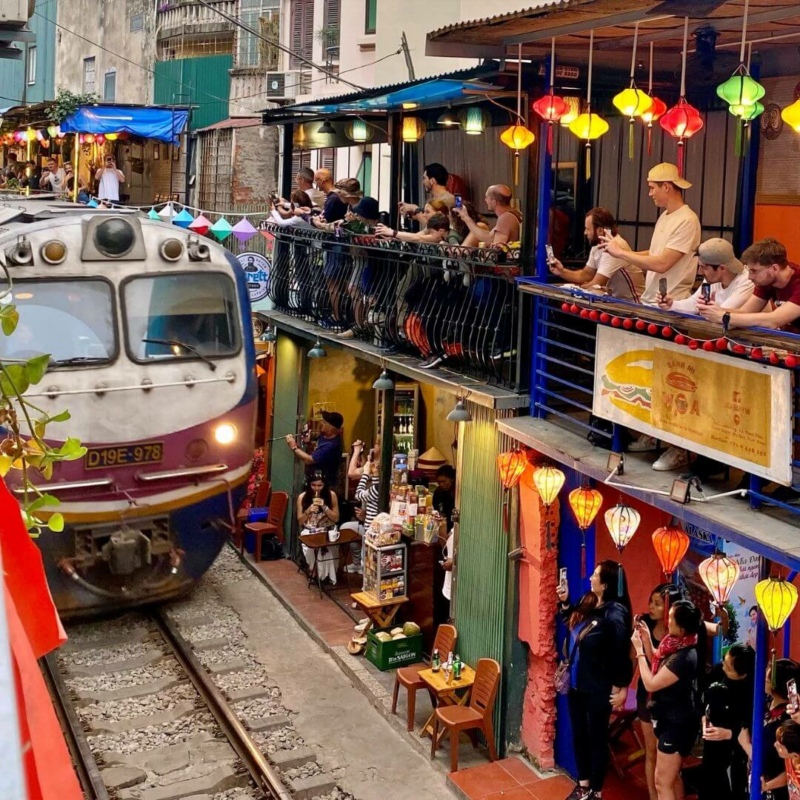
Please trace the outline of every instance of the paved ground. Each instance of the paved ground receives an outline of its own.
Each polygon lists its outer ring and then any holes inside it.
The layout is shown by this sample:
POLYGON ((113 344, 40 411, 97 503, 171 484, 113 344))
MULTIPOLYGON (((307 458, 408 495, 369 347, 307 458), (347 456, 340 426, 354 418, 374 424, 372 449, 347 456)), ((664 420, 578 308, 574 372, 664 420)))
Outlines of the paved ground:
POLYGON ((268 590, 253 578, 235 582, 223 589, 223 596, 240 615, 252 649, 281 690, 284 705, 296 714, 293 720, 296 729, 311 747, 321 752, 326 770, 332 772, 340 786, 362 800, 432 800, 454 797, 447 787, 445 774, 436 768, 411 743, 408 738, 395 730, 351 683, 327 653, 315 643, 268 590))

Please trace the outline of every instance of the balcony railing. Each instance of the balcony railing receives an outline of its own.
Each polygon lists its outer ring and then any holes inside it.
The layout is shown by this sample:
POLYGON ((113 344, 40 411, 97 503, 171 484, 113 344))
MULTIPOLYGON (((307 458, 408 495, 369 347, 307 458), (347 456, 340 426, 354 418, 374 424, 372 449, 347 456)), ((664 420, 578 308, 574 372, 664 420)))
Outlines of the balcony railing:
POLYGON ((450 246, 410 244, 341 232, 340 236, 315 230, 268 227, 275 237, 268 293, 278 309, 331 330, 351 331, 353 337, 389 351, 395 350, 424 359, 442 358, 440 367, 471 375, 496 385, 521 391, 516 344, 521 300, 513 282, 519 270, 514 263, 503 263, 504 254, 496 250, 486 251, 450 246))
MULTIPOLYGON (((214 10, 188 0, 172 0, 168 2, 160 2, 158 8, 157 22, 158 26, 158 38, 165 38, 181 34, 222 32, 234 30, 234 25, 214 10)), ((209 0, 214 7, 227 14, 235 17, 237 13, 237 0, 209 0)))
MULTIPOLYGON (((642 329, 623 322, 626 318, 654 325, 657 336, 666 326, 671 326, 671 336, 676 338, 679 330, 685 342, 694 337, 696 342, 713 341, 716 353, 721 349, 715 345, 724 341, 720 336, 720 327, 696 317, 670 312, 578 291, 571 292, 529 279, 523 279, 523 292, 534 295, 533 320, 533 357, 531 381, 532 415, 550 419, 556 424, 586 437, 596 445, 617 451, 624 451, 626 431, 624 427, 593 416, 597 329, 616 316, 620 327, 635 332, 642 329)), ((794 367, 791 401, 791 491, 798 496, 764 494, 763 488, 769 481, 751 475, 748 484, 750 502, 755 508, 764 502, 795 515, 800 513, 800 447, 800 385, 798 369, 794 367)), ((787 365, 786 356, 800 351, 800 336, 766 329, 737 329, 730 332, 731 342, 724 348, 732 358, 742 357, 753 348, 762 348, 767 354, 776 353, 774 359, 764 356, 766 363, 787 365)), ((687 441, 686 446, 691 451, 691 442, 687 441)))

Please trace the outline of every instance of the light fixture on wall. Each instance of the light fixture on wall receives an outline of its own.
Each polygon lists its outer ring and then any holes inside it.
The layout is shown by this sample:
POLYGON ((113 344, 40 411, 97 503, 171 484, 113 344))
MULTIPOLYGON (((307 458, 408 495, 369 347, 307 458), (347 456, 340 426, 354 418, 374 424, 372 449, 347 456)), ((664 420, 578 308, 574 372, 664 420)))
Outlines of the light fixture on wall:
POLYGON ((317 131, 317 134, 328 135, 335 135, 336 131, 329 120, 326 119, 317 131))
POLYGON ((381 372, 379 377, 373 382, 372 389, 380 391, 387 391, 393 389, 395 385, 394 382, 389 375, 388 371, 384 368, 381 372))
POLYGON ((374 136, 374 130, 365 120, 357 119, 347 125, 345 129, 345 134, 347 138, 356 143, 365 143, 371 141, 374 136))
POLYGON ((444 113, 443 112, 437 120, 437 124, 449 128, 460 126, 460 121, 449 106, 444 113))
POLYGON ((491 124, 491 117, 486 111, 476 106, 471 106, 460 111, 458 115, 464 132, 468 135, 482 135, 487 127, 491 124))
POLYGON ((307 354, 309 358, 322 358, 328 356, 319 339, 317 338, 313 347, 309 350, 307 354))
POLYGON ((451 422, 458 423, 462 422, 467 423, 472 421, 472 416, 467 407, 465 397, 459 397, 453 409, 447 415, 446 419, 451 422))
POLYGON ((409 116, 411 117, 404 117, 402 123, 402 140, 407 143, 413 143, 421 140, 424 136, 427 129, 423 120, 417 117, 409 116))

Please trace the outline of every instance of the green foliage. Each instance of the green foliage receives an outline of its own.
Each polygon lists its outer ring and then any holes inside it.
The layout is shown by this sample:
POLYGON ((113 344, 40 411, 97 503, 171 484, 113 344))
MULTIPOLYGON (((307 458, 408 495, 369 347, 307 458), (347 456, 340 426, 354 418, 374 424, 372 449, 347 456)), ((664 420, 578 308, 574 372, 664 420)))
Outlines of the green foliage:
POLYGON ((738 641, 740 627, 736 611, 732 603, 728 602, 724 605, 728 612, 729 620, 728 629, 724 636, 725 643, 731 645, 738 641))
MULTIPOLYGON (((39 384, 46 374, 50 361, 50 355, 40 355, 23 362, 0 362, 0 434, 0 478, 4 478, 12 470, 20 470, 23 493, 22 516, 31 535, 38 535, 44 526, 55 532, 63 531, 65 522, 62 513, 46 511, 59 504, 57 498, 42 491, 30 478, 31 470, 38 472, 46 481, 52 478, 54 465, 59 462, 81 459, 87 451, 76 438, 68 438, 60 447, 52 447, 45 442, 48 424, 63 422, 71 418, 68 410, 51 415, 23 398, 24 392, 31 386, 39 384)), ((0 305, 0 328, 5 336, 13 334, 20 316, 14 305, 0 305)))
POLYGON ((51 118, 54 122, 59 124, 68 117, 72 115, 80 106, 94 104, 98 102, 100 98, 96 93, 90 93, 76 94, 59 87, 56 98, 49 112, 51 118))

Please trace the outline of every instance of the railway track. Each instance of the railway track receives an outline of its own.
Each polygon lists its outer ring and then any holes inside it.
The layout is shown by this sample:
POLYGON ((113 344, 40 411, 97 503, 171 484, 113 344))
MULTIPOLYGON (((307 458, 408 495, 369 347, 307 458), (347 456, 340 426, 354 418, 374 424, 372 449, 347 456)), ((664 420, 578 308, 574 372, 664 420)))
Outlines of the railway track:
POLYGON ((191 797, 212 800, 304 800, 347 797, 324 772, 297 733, 293 731, 289 713, 281 714, 280 691, 262 674, 240 642, 220 634, 222 613, 206 606, 196 610, 187 600, 170 610, 128 614, 120 619, 71 627, 70 642, 55 655, 48 656, 43 667, 87 800, 178 800, 191 797))

